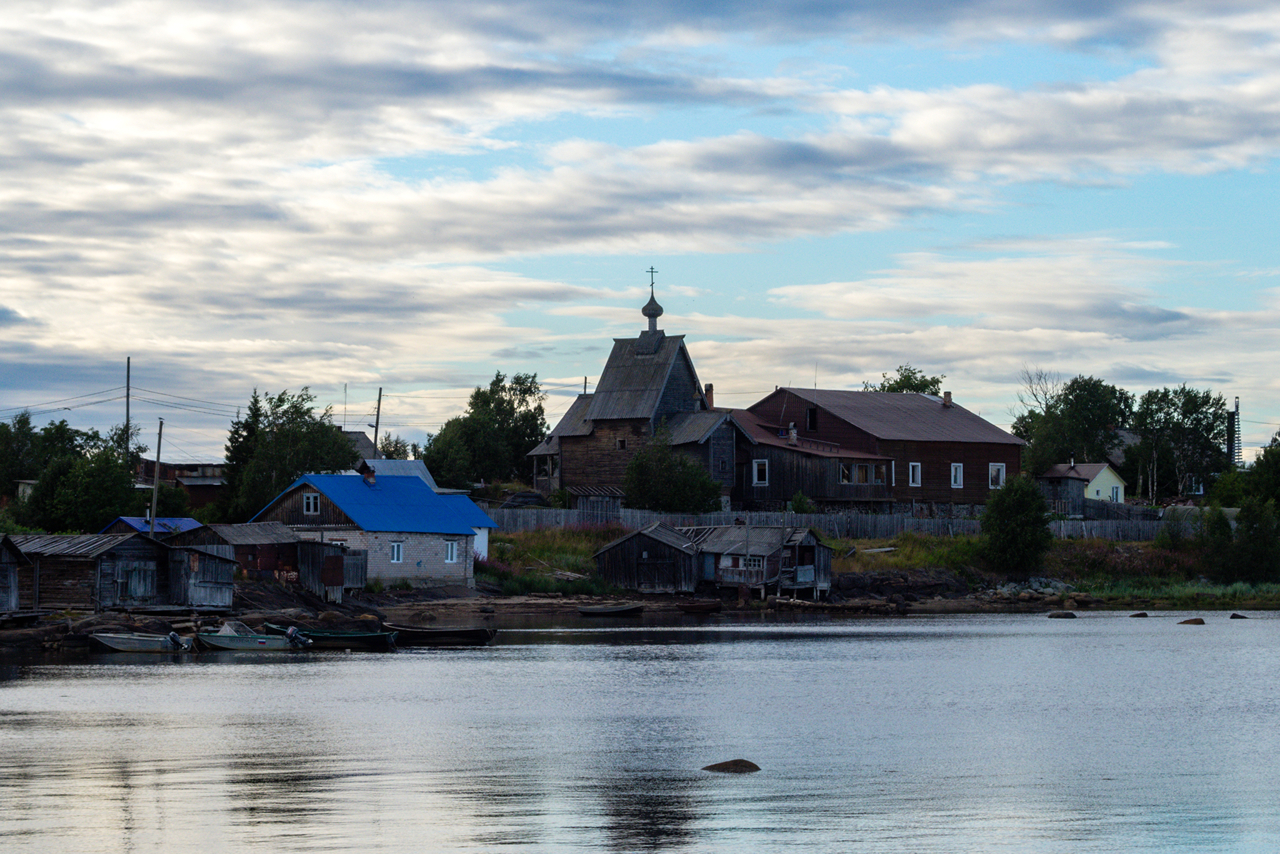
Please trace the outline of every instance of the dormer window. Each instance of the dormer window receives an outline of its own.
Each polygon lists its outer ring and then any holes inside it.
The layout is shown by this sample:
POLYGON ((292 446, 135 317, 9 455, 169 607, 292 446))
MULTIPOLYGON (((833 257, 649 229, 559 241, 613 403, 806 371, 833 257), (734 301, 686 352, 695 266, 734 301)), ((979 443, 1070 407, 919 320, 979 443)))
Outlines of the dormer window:
POLYGON ((303 515, 319 515, 320 510, 319 505, 319 499, 320 497, 318 493, 303 493, 303 515))

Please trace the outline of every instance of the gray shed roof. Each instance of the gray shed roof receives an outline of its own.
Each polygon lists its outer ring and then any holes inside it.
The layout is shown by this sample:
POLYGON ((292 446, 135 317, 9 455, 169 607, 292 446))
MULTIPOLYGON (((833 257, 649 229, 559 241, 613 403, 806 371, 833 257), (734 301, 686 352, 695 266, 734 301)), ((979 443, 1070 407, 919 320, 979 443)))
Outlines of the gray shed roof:
POLYGON ((801 527, 729 525, 727 526, 689 527, 678 528, 679 532, 693 541, 701 551, 717 554, 763 555, 773 553, 784 545, 803 538, 808 529, 801 527))
POLYGON ((75 535, 23 534, 11 535, 10 539, 23 553, 30 555, 92 558, 107 551, 126 540, 136 537, 149 538, 136 534, 97 534, 75 535))
POLYGON ((786 388, 778 391, 787 391, 882 440, 952 442, 1024 445, 1025 442, 956 404, 944 407, 942 398, 928 394, 786 388))
POLYGON ((207 526, 229 545, 256 545, 294 543, 302 540, 297 534, 282 523, 275 521, 235 524, 212 524, 207 526))
POLYGON ((559 452, 559 437, 567 435, 574 436, 583 436, 591 434, 592 426, 586 417, 593 395, 580 393, 545 440, 525 456, 542 456, 559 452))
POLYGON ((688 536, 683 533, 683 529, 676 529, 663 522, 654 522, 640 530, 630 533, 611 542, 597 551, 596 556, 632 538, 643 535, 690 555, 697 553, 697 548, 688 536))
POLYGON ((375 471, 377 477, 388 476, 416 476, 424 480, 433 491, 438 491, 437 484, 422 460, 371 459, 364 459, 364 463, 375 471))

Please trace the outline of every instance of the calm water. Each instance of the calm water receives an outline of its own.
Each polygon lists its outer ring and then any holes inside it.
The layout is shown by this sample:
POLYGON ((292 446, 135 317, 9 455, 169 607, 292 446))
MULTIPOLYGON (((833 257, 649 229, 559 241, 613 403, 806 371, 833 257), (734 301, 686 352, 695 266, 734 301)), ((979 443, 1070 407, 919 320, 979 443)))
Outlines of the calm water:
POLYGON ((73 663, 0 663, 0 852, 473 852, 672 851, 705 852, 1193 852, 1280 851, 1280 619, 1228 620, 1223 613, 1201 628, 1175 625, 1181 614, 1138 620, 1121 615, 1088 615, 1074 621, 1008 616, 687 628, 532 630, 506 633, 489 649, 244 658, 232 653, 167 660, 103 655, 73 663), (740 756, 764 768, 754 775, 714 775, 701 766, 740 756))

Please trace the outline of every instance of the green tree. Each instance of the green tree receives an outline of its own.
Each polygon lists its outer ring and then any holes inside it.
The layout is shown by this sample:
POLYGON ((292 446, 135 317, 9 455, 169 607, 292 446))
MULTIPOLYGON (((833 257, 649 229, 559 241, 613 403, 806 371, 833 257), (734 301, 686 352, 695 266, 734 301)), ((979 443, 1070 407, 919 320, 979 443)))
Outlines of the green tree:
POLYGON ((1049 510, 1046 500, 1033 479, 1026 475, 1008 479, 1004 487, 993 492, 986 505, 981 521, 985 556, 996 570, 1006 572, 1011 579, 1026 580, 1042 565, 1044 556, 1052 546, 1053 536, 1048 526, 1049 510))
POLYGON ((920 393, 936 395, 941 395, 941 384, 946 375, 928 376, 922 371, 908 364, 898 366, 896 376, 891 378, 888 373, 882 373, 882 381, 878 384, 864 382, 863 391, 872 391, 902 393, 920 393))
POLYGON ((548 429, 543 405, 546 395, 541 390, 535 374, 515 374, 509 380, 498 371, 487 388, 477 387, 472 393, 465 413, 446 422, 438 433, 431 436, 421 456, 439 484, 463 489, 478 481, 499 482, 521 477, 529 467, 526 456, 545 436, 548 429))
POLYGON ((105 445, 83 454, 59 456, 43 469, 27 501, 17 505, 16 516, 21 524, 51 532, 73 532, 96 533, 117 516, 131 514, 135 509, 134 476, 125 459, 116 447, 105 445))
POLYGON ((1141 474, 1153 500, 1162 497, 1185 495, 1197 484, 1209 486, 1214 476, 1228 469, 1229 461, 1224 450, 1226 437, 1226 404, 1222 396, 1183 385, 1176 388, 1165 388, 1148 391, 1139 399, 1132 426, 1142 440, 1126 454, 1125 477, 1132 482, 1141 474))
POLYGON ((674 450, 671 445, 669 432, 663 425, 655 434, 652 441, 634 455, 624 473, 624 490, 628 507, 671 513, 701 513, 714 511, 719 508, 721 488, 705 469, 690 457, 674 450))
POLYGON ((1280 533, 1277 529, 1274 501, 1263 501, 1255 497, 1247 497, 1242 503, 1237 514, 1232 553, 1232 578, 1227 580, 1254 583, 1275 581, 1280 574, 1280 533))
MULTIPOLYGON (((1122 441, 1117 430, 1127 427, 1132 417, 1134 401, 1132 394, 1095 377, 1080 375, 1062 385, 1029 390, 1021 399, 1035 401, 1040 408, 1030 407, 1013 421, 1012 432, 1027 442, 1023 456, 1023 468, 1033 474, 1040 474, 1054 464, 1067 462, 1073 459, 1077 462, 1105 462, 1122 441)), ((1035 374, 1024 370, 1024 382, 1034 383, 1035 374)))
POLYGON ((384 434, 379 441, 378 449, 380 458, 394 460, 405 460, 412 459, 410 443, 398 435, 393 437, 389 434, 384 434))
POLYGON ((277 395, 253 393, 246 414, 232 421, 226 445, 225 497, 218 515, 227 521, 240 522, 250 519, 302 474, 339 472, 353 468, 359 457, 350 442, 333 422, 331 407, 315 412, 315 396, 305 386, 296 395, 283 390, 277 395))
POLYGON ((1197 544, 1200 550, 1202 564, 1208 577, 1220 583, 1234 581, 1233 529, 1231 523, 1220 505, 1212 503, 1207 510, 1200 511, 1197 521, 1197 544))

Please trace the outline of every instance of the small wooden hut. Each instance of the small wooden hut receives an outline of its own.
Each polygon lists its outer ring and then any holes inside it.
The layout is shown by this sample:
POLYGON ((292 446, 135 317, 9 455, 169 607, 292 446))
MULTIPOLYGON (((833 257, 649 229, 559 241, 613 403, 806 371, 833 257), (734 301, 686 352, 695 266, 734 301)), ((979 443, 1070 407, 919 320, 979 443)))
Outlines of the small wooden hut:
POLYGON ((698 551, 688 537, 664 523, 656 522, 643 529, 618 539, 599 550, 594 556, 602 580, 616 588, 646 592, 693 593, 701 579, 698 567, 698 551))
POLYGON ((64 608, 99 611, 105 609, 150 606, 168 604, 169 580, 167 571, 168 551, 165 545, 142 534, 94 535, 63 535, 21 534, 10 537, 12 541, 34 565, 33 609, 59 609, 64 608))

